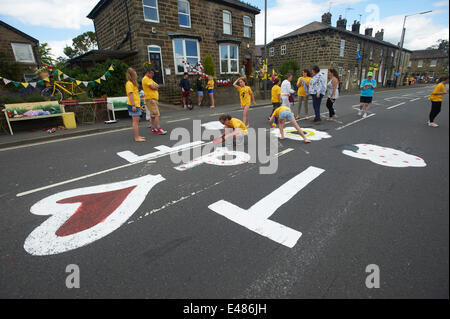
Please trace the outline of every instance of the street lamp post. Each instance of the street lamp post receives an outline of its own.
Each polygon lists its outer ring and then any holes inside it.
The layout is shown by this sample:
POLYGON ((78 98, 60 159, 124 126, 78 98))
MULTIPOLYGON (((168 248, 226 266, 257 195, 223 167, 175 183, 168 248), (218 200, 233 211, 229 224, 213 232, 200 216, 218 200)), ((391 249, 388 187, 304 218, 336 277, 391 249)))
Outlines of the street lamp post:
MULTIPOLYGON (((267 0, 265 0, 265 6, 264 13, 265 11, 264 30, 264 63, 266 70, 265 71, 266 75, 268 70, 267 51, 267 47, 266 49, 267 41, 267 0)), ((265 80, 263 76, 264 86, 264 100, 267 99, 267 77, 265 80)))
POLYGON ((399 52, 397 62, 397 72, 395 73, 399 74, 397 77, 395 84, 397 84, 398 80, 398 76, 400 76, 401 75, 400 72, 401 58, 404 41, 405 35, 406 28, 405 30, 406 19, 407 17, 416 15, 420 15, 432 12, 432 10, 428 10, 430 11, 426 11, 412 14, 408 15, 405 15, 404 18, 403 24, 401 37, 399 45, 399 52))

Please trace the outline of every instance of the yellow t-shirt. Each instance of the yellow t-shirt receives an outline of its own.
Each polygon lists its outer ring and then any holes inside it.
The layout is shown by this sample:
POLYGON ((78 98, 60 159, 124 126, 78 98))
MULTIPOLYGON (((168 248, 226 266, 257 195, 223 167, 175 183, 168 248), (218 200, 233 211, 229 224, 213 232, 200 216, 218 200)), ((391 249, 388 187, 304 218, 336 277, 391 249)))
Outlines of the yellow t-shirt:
POLYGON ((443 82, 442 82, 438 84, 437 84, 433 90, 429 98, 430 101, 435 102, 439 102, 443 101, 444 95, 442 94, 437 94, 437 95, 434 93, 441 93, 445 92, 445 86, 443 82))
POLYGON ((279 96, 281 93, 281 87, 278 85, 274 85, 272 88, 271 92, 272 94, 272 103, 281 103, 279 96))
POLYGON ((140 100, 139 91, 138 87, 134 86, 134 85, 131 81, 127 81, 125 86, 126 90, 127 98, 128 96, 127 102, 128 105, 133 105, 130 101, 128 95, 130 93, 132 93, 133 94, 134 104, 137 108, 140 108, 140 100))
POLYGON ((251 96, 253 93, 250 87, 248 86, 244 86, 246 87, 239 87, 238 89, 240 97, 241 106, 250 106, 251 104, 251 96))
POLYGON ((231 118, 231 120, 229 120, 229 124, 231 128, 239 128, 243 131, 246 136, 247 134, 247 128, 244 123, 240 120, 236 118, 231 118))
POLYGON ((272 116, 274 116, 278 118, 281 112, 286 111, 290 111, 292 112, 291 108, 286 106, 281 106, 277 108, 276 108, 274 112, 273 111, 272 116))
POLYGON ((144 95, 145 99, 153 99, 157 100, 159 99, 159 95, 158 90, 155 90, 150 87, 150 85, 157 85, 157 83, 152 79, 146 76, 144 76, 142 80, 142 86, 144 91, 144 95))
MULTIPOLYGON (((301 80, 303 80, 308 88, 311 77, 300 77, 297 82, 297 84, 298 86, 300 82, 301 84, 301 80)), ((302 83, 298 89, 298 96, 305 96, 307 95, 304 88, 303 84, 302 83)))
POLYGON ((207 87, 206 85, 207 90, 214 89, 214 80, 209 80, 207 83, 207 87))

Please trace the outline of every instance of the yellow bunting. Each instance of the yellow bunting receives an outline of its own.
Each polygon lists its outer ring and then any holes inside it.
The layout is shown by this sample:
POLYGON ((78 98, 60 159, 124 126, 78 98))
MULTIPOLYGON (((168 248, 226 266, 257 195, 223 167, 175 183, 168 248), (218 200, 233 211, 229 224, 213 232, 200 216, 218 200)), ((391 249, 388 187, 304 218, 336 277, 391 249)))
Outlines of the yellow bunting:
POLYGON ((113 66, 110 66, 108 70, 110 71, 114 71, 114 70, 113 66))
POLYGON ((101 83, 101 79, 100 78, 94 81, 98 83, 100 84, 101 83))
POLYGON ((77 85, 80 85, 82 82, 83 81, 76 80, 77 85))
POLYGON ((25 82, 20 83, 22 84, 22 87, 23 85, 26 89, 28 87, 29 83, 25 82))

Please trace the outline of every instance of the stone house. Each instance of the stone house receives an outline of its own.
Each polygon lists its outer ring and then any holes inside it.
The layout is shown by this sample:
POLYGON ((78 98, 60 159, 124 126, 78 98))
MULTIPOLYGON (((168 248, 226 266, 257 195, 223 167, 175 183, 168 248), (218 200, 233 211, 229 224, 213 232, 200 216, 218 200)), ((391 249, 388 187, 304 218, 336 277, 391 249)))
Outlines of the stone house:
POLYGON ((123 58, 124 62, 136 69, 138 76, 142 75, 145 62, 151 61, 155 70, 155 80, 161 85, 160 90, 161 99, 170 102, 178 102, 180 98, 178 83, 187 67, 183 62, 188 61, 192 66, 203 60, 206 54, 210 54, 214 62, 215 78, 238 76, 243 64, 247 74, 252 73, 255 62, 255 15, 261 11, 257 8, 238 0, 100 0, 88 15, 93 21, 100 52, 128 52, 123 58))
POLYGON ((411 58, 408 64, 408 72, 410 76, 417 77, 421 77, 438 78, 441 76, 448 75, 448 70, 449 60, 448 53, 442 50, 436 49, 428 49, 426 50, 418 50, 412 51, 411 58))
POLYGON ((4 61, 9 63, 16 62, 21 64, 24 74, 17 75, 17 78, 11 80, 22 81, 29 81, 35 77, 34 71, 40 66, 40 58, 38 49, 39 47, 39 41, 6 23, 0 20, 0 52, 4 61))
POLYGON ((373 37, 373 28, 367 28, 363 34, 360 33, 360 22, 354 21, 351 30, 347 30, 347 20, 339 17, 336 27, 331 26, 331 13, 325 13, 322 17, 322 22, 315 21, 289 33, 275 39, 267 45, 269 71, 274 68, 277 72, 284 61, 294 60, 298 62, 301 69, 311 69, 312 65, 317 65, 325 72, 332 67, 339 72, 340 90, 349 90, 358 88, 361 81, 369 71, 374 72, 374 77, 382 86, 389 86, 399 84, 406 75, 406 67, 410 61, 411 50, 402 49, 401 60, 399 69, 399 47, 383 40, 384 30, 377 31, 373 37), (398 71, 402 75, 399 77, 395 76, 398 71))

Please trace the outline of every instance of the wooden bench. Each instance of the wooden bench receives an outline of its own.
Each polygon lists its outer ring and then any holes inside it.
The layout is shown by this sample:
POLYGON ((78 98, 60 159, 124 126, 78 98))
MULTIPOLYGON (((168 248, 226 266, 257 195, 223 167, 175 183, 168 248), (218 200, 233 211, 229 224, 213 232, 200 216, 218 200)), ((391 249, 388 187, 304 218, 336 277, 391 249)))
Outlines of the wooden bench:
POLYGON ((64 104, 60 105, 58 101, 47 101, 43 102, 36 102, 13 104, 5 104, 5 108, 3 110, 9 129, 11 135, 13 135, 13 131, 11 125, 11 123, 16 121, 31 120, 47 118, 56 117, 62 116, 64 112, 65 114, 64 104), (23 116, 24 113, 31 110, 47 109, 54 108, 55 110, 59 110, 59 113, 31 116, 23 116))
POLYGON ((128 111, 127 104, 127 99, 129 99, 125 96, 126 97, 108 97, 107 100, 107 108, 108 116, 109 118, 109 113, 108 111, 111 111, 113 115, 113 120, 108 121, 111 122, 116 122, 115 112, 118 111, 128 111))

